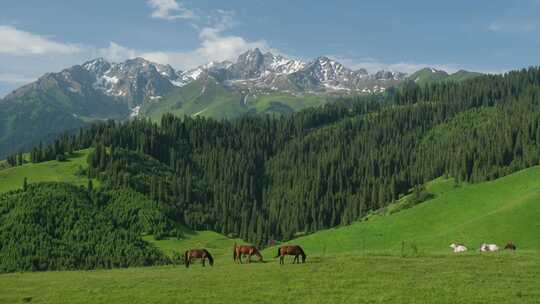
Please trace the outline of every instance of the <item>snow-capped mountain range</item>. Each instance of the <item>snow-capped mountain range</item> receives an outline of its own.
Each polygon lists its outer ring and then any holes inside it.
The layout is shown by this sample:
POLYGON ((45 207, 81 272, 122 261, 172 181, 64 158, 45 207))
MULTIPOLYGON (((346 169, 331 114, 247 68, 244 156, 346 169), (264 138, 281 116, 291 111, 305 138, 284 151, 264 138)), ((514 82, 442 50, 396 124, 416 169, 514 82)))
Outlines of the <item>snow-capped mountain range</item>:
MULTIPOLYGON (((154 63, 142 58, 136 58, 118 63, 109 62, 102 58, 95 59, 66 69, 58 73, 47 73, 36 81, 20 88, 5 97, 0 102, 8 102, 12 100, 24 100, 32 96, 38 96, 42 99, 55 97, 50 102, 63 101, 67 111, 76 117, 110 117, 113 112, 119 117, 131 117, 148 114, 150 105, 155 109, 160 101, 168 98, 173 99, 166 107, 167 111, 173 110, 171 102, 176 103, 176 109, 186 100, 186 96, 195 96, 207 101, 211 98, 204 95, 208 86, 219 87, 221 94, 237 95, 244 107, 261 96, 277 93, 285 93, 299 97, 305 94, 322 96, 327 95, 347 95, 367 93, 381 93, 391 86, 395 86, 407 79, 420 83, 434 79, 442 79, 452 76, 443 71, 426 68, 409 76, 405 73, 392 71, 381 71, 370 73, 364 69, 353 70, 330 58, 322 56, 307 62, 253 49, 241 54, 236 61, 211 62, 193 69, 185 71, 176 70, 169 65, 154 63), (198 91, 195 95, 183 95, 183 88, 193 83, 192 90, 198 91)), ((463 70, 464 75, 455 75, 457 80, 468 76, 467 72, 463 70)))
POLYGON ((236 62, 225 62, 213 63, 182 73, 187 81, 194 80, 204 75, 208 75, 230 86, 251 89, 263 89, 281 91, 297 91, 334 92, 339 91, 343 93, 350 92, 382 92, 388 87, 403 81, 406 77, 405 73, 386 71, 380 71, 370 75, 364 68, 354 71, 347 68, 338 62, 326 57, 319 57, 309 62, 286 58, 280 55, 275 55, 269 52, 263 53, 257 48, 246 52, 238 57, 236 62))
POLYGON ((371 74, 364 69, 352 70, 336 61, 326 57, 320 57, 308 62, 288 58, 268 52, 264 53, 257 48, 241 54, 235 62, 211 62, 191 70, 185 71, 176 70, 169 65, 157 64, 141 58, 135 58, 119 63, 113 63, 100 58, 64 70, 58 73, 48 73, 33 83, 25 86, 6 96, 3 100, 9 100, 23 95, 30 90, 47 87, 54 83, 59 89, 79 101, 84 108, 84 100, 91 98, 96 99, 96 95, 111 98, 127 105, 133 110, 147 102, 156 102, 176 89, 201 79, 211 80, 231 90, 240 90, 249 92, 272 91, 300 93, 314 93, 318 94, 333 93, 343 94, 383 92, 386 88, 398 84, 406 78, 406 73, 382 71, 371 74))
MULTIPOLYGON (((101 58, 84 63, 81 67, 95 78, 92 86, 108 96, 129 100, 130 105, 135 106, 147 101, 155 101, 167 94, 175 87, 180 87, 202 78, 211 77, 216 81, 232 89, 237 88, 242 89, 299 92, 315 92, 319 93, 332 92, 350 93, 357 92, 369 93, 374 92, 383 92, 386 88, 397 84, 407 78, 405 73, 386 71, 369 74, 365 69, 351 70, 336 61, 326 57, 321 57, 309 62, 286 58, 280 55, 275 55, 269 52, 263 53, 258 49, 254 49, 241 54, 235 62, 226 61, 209 63, 188 71, 177 71, 169 65, 153 63, 141 58, 131 59, 121 63, 111 63, 101 58)), ((69 74, 70 69, 66 69, 62 74, 69 74)), ((78 90, 74 86, 73 91, 78 90)))

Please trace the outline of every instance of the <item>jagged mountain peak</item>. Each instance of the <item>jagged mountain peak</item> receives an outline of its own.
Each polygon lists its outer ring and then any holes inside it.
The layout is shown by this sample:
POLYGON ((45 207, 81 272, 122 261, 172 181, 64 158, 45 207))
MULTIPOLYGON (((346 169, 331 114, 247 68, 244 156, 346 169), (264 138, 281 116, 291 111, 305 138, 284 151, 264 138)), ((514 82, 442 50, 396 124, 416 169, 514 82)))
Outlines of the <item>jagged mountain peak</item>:
POLYGON ((82 67, 88 71, 97 74, 102 74, 107 71, 111 67, 111 63, 106 60, 105 59, 100 57, 93 60, 88 61, 84 63, 83 63, 82 67))

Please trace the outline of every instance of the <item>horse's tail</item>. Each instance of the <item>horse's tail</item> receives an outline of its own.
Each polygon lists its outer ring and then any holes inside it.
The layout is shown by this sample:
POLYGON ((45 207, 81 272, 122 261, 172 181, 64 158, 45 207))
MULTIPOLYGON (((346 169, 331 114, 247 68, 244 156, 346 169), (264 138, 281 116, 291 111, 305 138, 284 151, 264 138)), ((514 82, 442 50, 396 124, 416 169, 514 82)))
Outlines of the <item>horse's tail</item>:
POLYGON ((188 255, 189 251, 187 249, 184 254, 184 262, 187 268, 188 266, 189 268, 189 264, 188 255))
POLYGON ((233 248, 233 261, 236 261, 236 257, 237 257, 236 253, 236 249, 237 245, 235 241, 234 243, 233 248))
POLYGON ((209 261, 209 263, 212 267, 214 263, 214 261, 212 255, 205 249, 202 250, 206 253, 206 254, 209 261))

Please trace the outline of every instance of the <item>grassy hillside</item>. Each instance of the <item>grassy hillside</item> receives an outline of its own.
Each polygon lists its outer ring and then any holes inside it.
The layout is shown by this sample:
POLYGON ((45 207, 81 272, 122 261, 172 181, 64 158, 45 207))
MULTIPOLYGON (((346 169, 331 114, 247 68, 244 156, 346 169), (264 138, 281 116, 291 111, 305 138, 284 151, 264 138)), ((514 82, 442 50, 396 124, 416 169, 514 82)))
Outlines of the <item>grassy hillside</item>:
POLYGON ((142 110, 143 114, 152 118, 158 121, 164 113, 171 113, 181 116, 185 115, 194 116, 200 115, 217 119, 228 118, 235 118, 245 114, 265 113, 288 114, 308 107, 319 106, 327 102, 331 97, 312 94, 308 94, 301 96, 296 96, 291 94, 278 92, 272 93, 245 94, 238 90, 233 90, 215 82, 215 80, 209 79, 200 79, 189 84, 184 87, 176 89, 170 94, 162 99, 158 102, 146 104, 142 110))
POLYGON ((294 242, 303 245, 307 252, 318 254, 334 254, 359 251, 400 252, 403 240, 407 251, 415 245, 421 253, 443 253, 451 250, 447 247, 453 242, 462 242, 476 251, 483 242, 503 244, 511 240, 515 242, 520 250, 540 251, 540 225, 537 220, 540 213, 540 167, 533 167, 493 181, 476 184, 465 184, 457 185, 450 179, 437 179, 427 185, 427 191, 435 195, 434 198, 416 206, 390 215, 374 215, 365 220, 346 227, 327 230, 294 240, 294 242))
MULTIPOLYGON (((55 160, 36 164, 28 163, 22 166, 9 168, 0 170, 0 193, 21 188, 25 177, 27 178, 29 183, 48 181, 52 181, 67 182, 76 185, 87 185, 87 176, 80 176, 75 174, 80 167, 85 168, 87 167, 86 159, 90 149, 79 151, 68 157, 67 161, 60 162, 55 160)), ((98 181, 94 179, 94 186, 97 186, 98 181)))
POLYGON ((453 81, 458 82, 463 81, 477 77, 482 76, 482 74, 477 72, 472 72, 464 70, 460 70, 452 74, 448 74, 448 73, 442 70, 438 70, 430 68, 424 68, 410 75, 408 79, 413 81, 420 85, 431 83, 446 81, 453 81))

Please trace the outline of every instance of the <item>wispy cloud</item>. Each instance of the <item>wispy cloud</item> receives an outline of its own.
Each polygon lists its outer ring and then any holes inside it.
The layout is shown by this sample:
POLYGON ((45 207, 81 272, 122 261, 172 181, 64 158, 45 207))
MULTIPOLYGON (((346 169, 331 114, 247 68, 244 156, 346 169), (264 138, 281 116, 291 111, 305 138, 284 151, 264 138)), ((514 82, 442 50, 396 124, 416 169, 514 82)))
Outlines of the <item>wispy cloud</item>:
POLYGON ((496 32, 517 33, 528 33, 534 31, 538 29, 540 24, 537 20, 511 20, 507 21, 493 21, 487 25, 487 30, 491 32, 496 32))
POLYGON ((169 20, 182 19, 193 19, 198 18, 194 11, 187 8, 181 3, 175 0, 147 0, 148 5, 153 9, 151 16, 153 18, 169 20))
POLYGON ((106 48, 101 48, 94 52, 96 54, 92 57, 102 57, 113 62, 117 62, 136 57, 137 55, 136 51, 125 47, 115 42, 109 42, 109 46, 106 48))
POLYGON ((19 56, 32 55, 59 54, 72 54, 80 52, 82 50, 80 46, 75 44, 63 43, 54 41, 45 36, 43 36, 20 30, 12 26, 4 26, 0 26, 0 53, 19 56))
POLYGON ((487 27, 488 31, 497 32, 502 30, 503 28, 501 24, 497 22, 494 21, 494 22, 489 23, 487 27))

